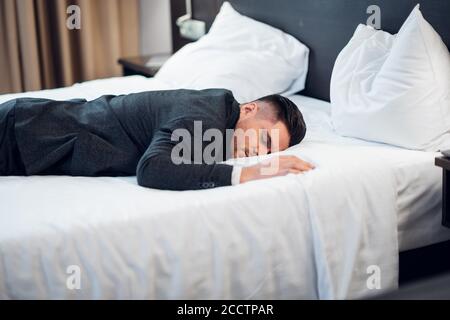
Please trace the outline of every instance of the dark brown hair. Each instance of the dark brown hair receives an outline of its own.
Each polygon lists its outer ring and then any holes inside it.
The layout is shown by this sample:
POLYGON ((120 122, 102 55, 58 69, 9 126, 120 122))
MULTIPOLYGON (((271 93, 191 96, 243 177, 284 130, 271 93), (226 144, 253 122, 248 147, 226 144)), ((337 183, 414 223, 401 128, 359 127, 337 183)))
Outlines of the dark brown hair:
POLYGON ((282 121, 286 125, 290 135, 289 147, 299 144, 304 138, 306 133, 306 125, 304 121, 303 116, 301 112, 296 105, 289 99, 278 94, 274 94, 263 97, 257 100, 270 104, 274 109, 277 122, 278 121, 282 121))

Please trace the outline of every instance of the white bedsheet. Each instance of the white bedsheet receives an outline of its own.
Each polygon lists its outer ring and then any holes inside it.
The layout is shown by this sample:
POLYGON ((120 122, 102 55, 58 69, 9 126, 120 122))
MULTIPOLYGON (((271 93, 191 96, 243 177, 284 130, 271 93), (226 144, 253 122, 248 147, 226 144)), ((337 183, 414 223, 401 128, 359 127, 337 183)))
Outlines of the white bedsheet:
POLYGON ((301 106, 308 126, 308 132, 306 140, 316 144, 323 144, 337 146, 345 145, 362 146, 370 146, 377 149, 380 162, 385 156, 389 157, 389 164, 394 173, 396 183, 397 193, 398 239, 400 252, 418 248, 450 239, 450 229, 443 227, 441 223, 442 217, 441 207, 442 195, 442 170, 434 165, 435 157, 441 155, 438 153, 407 150, 382 144, 367 142, 362 140, 338 136, 332 129, 330 114, 330 103, 298 95, 290 98, 301 106))
MULTIPOLYGON (((439 205, 440 192, 428 191, 429 183, 440 185, 440 172, 432 166, 433 154, 419 153, 338 137, 327 126, 327 104, 297 96, 310 130, 304 143, 285 152, 297 155, 315 163, 318 169, 303 175, 283 177, 213 190, 178 192, 152 190, 138 187, 134 178, 30 177, 0 177, 0 298, 193 298, 243 298, 247 299, 286 298, 349 298, 378 293, 367 288, 367 268, 374 265, 380 268, 382 289, 392 289, 397 285, 398 259, 398 244, 397 223, 408 220, 414 214, 422 222, 428 219, 413 210, 430 206, 415 199, 419 194, 435 206, 439 205), (81 268, 81 290, 67 289, 67 268, 74 265, 81 268), (414 162, 420 163, 422 170, 406 170, 414 162), (413 189, 406 187, 415 182, 413 189)), ((169 88, 161 82, 141 77, 127 77, 89 82, 69 88, 24 94, 57 99, 80 98, 92 99, 103 94, 115 94, 169 88)), ((0 103, 15 96, 0 96, 0 103)), ((437 217, 435 211, 428 207, 429 216, 437 217)), ((429 235, 424 241, 435 241, 429 235)), ((399 225, 400 234, 406 233, 399 225)))

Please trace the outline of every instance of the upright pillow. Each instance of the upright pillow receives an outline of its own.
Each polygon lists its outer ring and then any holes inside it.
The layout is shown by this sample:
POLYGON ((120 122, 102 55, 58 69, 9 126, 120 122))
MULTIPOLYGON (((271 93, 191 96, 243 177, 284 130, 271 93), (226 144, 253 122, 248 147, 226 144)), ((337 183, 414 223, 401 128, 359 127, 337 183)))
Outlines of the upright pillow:
POLYGON ((398 146, 411 149, 434 151, 450 148, 450 53, 440 37, 433 28, 423 17, 417 5, 396 36, 362 25, 358 26, 351 40, 339 55, 335 63, 331 83, 332 121, 335 129, 339 134, 398 146))
POLYGON ((177 87, 194 89, 217 88, 225 88, 231 90, 238 101, 247 102, 269 94, 280 93, 288 91, 292 93, 303 90, 308 68, 308 61, 309 49, 295 38, 275 28, 242 15, 235 11, 229 3, 225 2, 222 6, 208 34, 197 41, 182 48, 169 59, 155 77, 177 87))

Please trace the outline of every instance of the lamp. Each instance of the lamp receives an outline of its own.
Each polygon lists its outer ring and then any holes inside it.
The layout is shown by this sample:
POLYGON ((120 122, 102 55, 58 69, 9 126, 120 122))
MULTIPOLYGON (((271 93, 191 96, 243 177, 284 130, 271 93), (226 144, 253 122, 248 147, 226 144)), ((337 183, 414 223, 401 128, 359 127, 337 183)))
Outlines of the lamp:
POLYGON ((204 21, 192 19, 192 0, 185 0, 186 8, 186 14, 176 19, 176 24, 180 30, 180 35, 185 38, 192 40, 197 40, 203 36, 206 32, 206 25, 204 21))

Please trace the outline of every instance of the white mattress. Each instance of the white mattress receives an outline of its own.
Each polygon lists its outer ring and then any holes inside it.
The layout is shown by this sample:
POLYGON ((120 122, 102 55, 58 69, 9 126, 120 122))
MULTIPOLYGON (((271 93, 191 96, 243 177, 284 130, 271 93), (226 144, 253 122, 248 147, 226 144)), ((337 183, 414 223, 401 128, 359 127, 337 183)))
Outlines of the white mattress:
MULTIPOLYGON (((336 136, 331 130, 328 103, 295 95, 292 100, 298 103, 305 116, 308 132, 305 142, 284 152, 297 155, 316 164, 317 169, 304 175, 283 177, 236 186, 202 191, 173 192, 147 189, 137 186, 135 178, 36 177, 0 177, 0 298, 219 298, 321 298, 325 299, 350 298, 379 293, 367 288, 367 268, 374 265, 380 267, 382 290, 392 289, 397 285, 398 252, 450 238, 450 232, 440 227, 441 171, 433 165, 435 154, 411 151, 336 136), (81 271, 81 290, 69 290, 66 286, 67 268, 72 265, 79 266, 81 271)), ((82 98, 92 99, 104 94, 116 94, 169 88, 156 80, 136 76, 89 82, 69 88, 24 94, 57 99, 82 98)), ((17 96, 0 96, 0 103, 17 96)))
POLYGON ((305 140, 313 143, 337 146, 341 145, 366 146, 377 148, 381 162, 384 155, 389 156, 390 165, 395 174, 397 193, 398 239, 400 252, 418 248, 450 239, 450 229, 443 227, 441 223, 442 217, 441 209, 442 193, 442 170, 434 165, 436 156, 442 156, 438 153, 407 150, 382 144, 373 143, 361 140, 339 136, 333 131, 330 116, 331 103, 298 95, 290 98, 301 107, 308 125, 308 134, 305 140))

